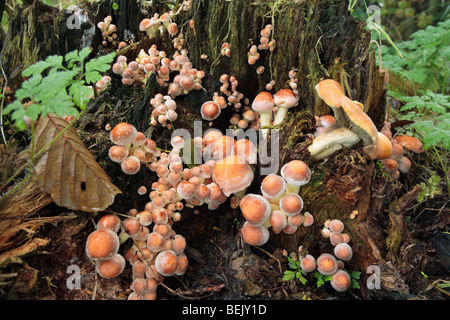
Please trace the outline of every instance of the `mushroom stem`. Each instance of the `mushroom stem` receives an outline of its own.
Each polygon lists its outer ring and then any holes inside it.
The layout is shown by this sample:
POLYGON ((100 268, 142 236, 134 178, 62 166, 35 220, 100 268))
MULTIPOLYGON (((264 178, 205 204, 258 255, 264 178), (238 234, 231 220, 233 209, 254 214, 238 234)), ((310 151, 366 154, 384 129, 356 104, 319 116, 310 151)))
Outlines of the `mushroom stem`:
POLYGON ((278 125, 283 122, 284 118, 285 118, 287 113, 289 109, 290 108, 280 107, 279 107, 276 113, 274 118, 273 125, 278 125))
POLYGON ((300 188, 300 186, 298 186, 287 183, 286 187, 286 191, 285 194, 296 193, 294 194, 299 194, 300 188))
MULTIPOLYGON (((263 128, 272 124, 272 113, 274 113, 270 110, 271 111, 260 112, 259 115, 260 113, 261 128, 263 128)), ((263 138, 266 139, 269 129, 260 129, 263 135, 263 138)))

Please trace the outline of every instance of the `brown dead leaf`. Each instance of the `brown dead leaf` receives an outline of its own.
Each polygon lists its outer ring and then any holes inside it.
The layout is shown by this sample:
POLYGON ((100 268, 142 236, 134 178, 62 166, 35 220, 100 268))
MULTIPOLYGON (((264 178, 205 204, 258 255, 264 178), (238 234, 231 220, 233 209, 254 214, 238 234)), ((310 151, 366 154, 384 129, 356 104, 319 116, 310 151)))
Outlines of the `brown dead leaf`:
MULTIPOLYGON (((88 212, 95 212, 103 210, 113 203, 115 195, 121 192, 112 182, 109 177, 93 156, 85 147, 75 130, 71 127, 52 143, 47 150, 34 163, 38 184, 43 191, 49 193, 56 204, 73 210, 80 210, 88 212)), ((37 153, 57 136, 69 123, 54 114, 48 114, 40 119, 35 130, 36 137, 35 142, 35 149, 37 153)))

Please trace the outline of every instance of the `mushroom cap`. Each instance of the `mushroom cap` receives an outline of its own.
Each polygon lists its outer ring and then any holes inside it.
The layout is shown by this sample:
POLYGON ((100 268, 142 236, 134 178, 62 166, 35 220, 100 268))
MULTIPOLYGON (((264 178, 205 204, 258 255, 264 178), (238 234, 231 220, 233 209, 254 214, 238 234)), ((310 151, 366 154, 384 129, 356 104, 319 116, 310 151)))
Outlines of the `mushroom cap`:
POLYGON ((301 197, 297 194, 293 193, 289 193, 281 198, 279 202, 280 210, 284 213, 288 215, 294 215, 300 213, 303 208, 303 201, 301 197))
POLYGON ((273 97, 273 99, 276 106, 280 108, 289 108, 293 107, 298 103, 298 99, 294 92, 290 89, 280 89, 273 97))
POLYGON ((411 151, 418 154, 424 152, 424 146, 422 142, 418 139, 414 137, 410 136, 406 134, 402 134, 404 135, 399 135, 394 138, 394 140, 398 142, 404 149, 411 151))
POLYGON ((139 29, 141 31, 145 31, 149 29, 152 25, 153 24, 151 20, 151 19, 146 18, 144 19, 140 22, 139 29))
POLYGON ((97 229, 109 229, 113 231, 113 232, 117 232, 120 228, 120 224, 121 220, 120 219, 117 215, 113 214, 107 214, 100 218, 97 224, 97 229))
POLYGON ((234 152, 235 146, 235 142, 234 138, 227 135, 223 135, 215 141, 213 147, 212 151, 212 155, 214 159, 218 160, 222 158, 233 154, 234 152))
POLYGON ((109 229, 101 229, 93 231, 88 237, 86 244, 86 252, 87 256, 91 259, 105 259, 110 258, 115 255, 118 251, 120 244, 119 238, 116 233, 109 229))
POLYGON ((401 172, 406 174, 410 169, 411 167, 411 161, 405 156, 404 156, 399 159, 401 160, 398 160, 398 170, 401 172))
POLYGON ((314 222, 314 218, 312 214, 308 212, 305 212, 304 214, 304 218, 303 225, 304 227, 308 227, 312 225, 314 222))
POLYGON ((287 225, 287 221, 286 217, 282 212, 278 210, 274 210, 271 215, 270 218, 270 224, 273 228, 282 230, 287 225))
POLYGON ((110 135, 110 139, 114 144, 121 145, 127 145, 135 141, 136 137, 137 137, 138 133, 137 129, 132 125, 128 123, 123 122, 118 124, 111 130, 110 135))
POLYGON ((162 234, 155 232, 153 232, 149 234, 146 240, 147 246, 147 248, 153 252, 157 252, 161 251, 164 247, 165 239, 162 234))
POLYGON ((227 197, 234 193, 238 192, 245 189, 252 183, 254 176, 253 170, 251 168, 245 161, 244 159, 236 155, 231 155, 218 160, 215 164, 212 171, 212 177, 214 182, 220 187, 222 191, 227 197))
POLYGON ((303 271, 309 273, 307 272, 312 272, 316 267, 316 260, 312 255, 308 254, 306 256, 301 259, 300 266, 303 271))
POLYGON ((194 197, 196 186, 192 183, 188 181, 182 181, 178 184, 177 189, 177 193, 184 199, 190 199, 194 197))
POLYGON ((345 92, 341 85, 336 81, 332 79, 325 79, 316 84, 315 88, 319 97, 324 100, 327 105, 334 108, 341 107, 341 101, 344 96, 345 98, 345 92))
POLYGON ((184 274, 188 266, 188 260, 187 256, 183 253, 181 253, 177 255, 177 268, 175 272, 176 275, 180 276, 184 274))
POLYGON ((268 219, 271 213, 271 208, 270 204, 267 199, 260 195, 254 194, 248 194, 242 198, 240 202, 240 207, 242 214, 248 223, 256 226, 261 225, 268 219))
POLYGON ((330 283, 331 285, 336 291, 341 292, 345 291, 349 288, 351 283, 351 279, 349 275, 346 271, 342 270, 338 270, 335 274, 332 275, 332 279, 330 283))
POLYGON ((128 157, 129 153, 129 151, 127 147, 120 145, 113 145, 109 150, 108 154, 110 159, 115 162, 119 163, 123 161, 124 159, 128 157))
POLYGON ((262 193, 266 198, 271 199, 276 198, 280 196, 285 192, 286 188, 286 180, 282 177, 276 174, 268 174, 263 180, 260 188, 262 193))
POLYGON ((341 101, 342 105, 342 109, 345 115, 345 121, 348 122, 346 126, 352 131, 356 133, 362 140, 364 146, 373 145, 376 149, 378 145, 378 133, 377 129, 372 121, 368 115, 353 101, 349 98, 344 96, 341 101))
POLYGON ((205 146, 206 147, 213 143, 223 136, 222 132, 220 130, 216 129, 210 129, 205 133, 203 138, 203 142, 205 146))
POLYGON ((220 105, 213 101, 206 101, 201 107, 201 115, 204 120, 211 121, 215 120, 221 113, 221 110, 220 105))
POLYGON ((241 232, 244 242, 250 245, 257 246, 261 246, 267 242, 270 236, 270 233, 268 229, 263 225, 259 226, 256 226, 252 225, 246 221, 241 229, 241 232))
POLYGON ((301 186, 308 183, 311 177, 311 172, 310 168, 306 164, 306 163, 300 160, 292 160, 283 166, 281 170, 281 175, 286 181, 289 184, 297 186, 301 186))
POLYGON ((235 142, 234 146, 234 150, 235 154, 243 158, 247 163, 252 164, 256 164, 257 162, 257 156, 258 152, 256 147, 254 143, 251 141, 247 139, 240 139, 235 142))
POLYGON ((338 268, 338 264, 336 258, 332 255, 327 253, 323 253, 318 257, 316 261, 317 265, 317 268, 320 273, 324 275, 330 275, 334 274, 337 270, 338 268))
POLYGON ((125 268, 126 264, 126 262, 123 256, 119 254, 115 254, 114 256, 108 259, 102 260, 99 261, 96 266, 97 273, 102 277, 108 279, 113 278, 121 274, 125 268))
POLYGON ((369 149, 369 152, 368 157, 371 159, 385 159, 391 157, 393 151, 393 147, 391 141, 387 136, 380 132, 378 132, 378 144, 377 148, 373 148, 369 149))
POLYGON ((137 173, 140 169, 140 162, 138 158, 134 156, 130 156, 121 162, 121 168, 123 172, 129 175, 133 175, 137 173))
POLYGON ((176 273, 178 261, 176 253, 172 250, 164 250, 160 252, 159 252, 155 260, 155 267, 157 272, 164 276, 171 276, 176 273))
POLYGON ((339 233, 343 231, 344 229, 344 225, 341 220, 335 219, 329 222, 329 228, 331 232, 339 233))
POLYGON ((275 106, 274 98, 273 98, 272 94, 266 91, 261 91, 255 98, 252 103, 252 109, 257 112, 267 112, 272 110, 275 106))
POLYGON ((343 242, 338 244, 337 244, 334 249, 334 255, 339 259, 345 261, 349 261, 352 257, 352 248, 347 243, 343 242))

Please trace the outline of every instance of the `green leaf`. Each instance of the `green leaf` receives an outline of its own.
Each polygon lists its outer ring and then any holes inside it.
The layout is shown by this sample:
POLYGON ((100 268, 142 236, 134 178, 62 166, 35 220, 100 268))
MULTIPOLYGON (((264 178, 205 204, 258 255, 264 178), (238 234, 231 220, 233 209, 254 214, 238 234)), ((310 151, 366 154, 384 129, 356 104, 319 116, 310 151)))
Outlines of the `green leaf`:
POLYGON ((31 103, 33 104, 28 105, 25 110, 27 116, 32 120, 37 120, 42 110, 42 106, 41 105, 36 103, 31 103))
POLYGON ((293 271, 288 270, 284 271, 284 274, 282 280, 285 281, 290 281, 294 279, 295 277, 295 272, 293 271))
POLYGON ((91 87, 86 86, 81 83, 83 82, 74 82, 69 88, 69 93, 72 97, 77 106, 83 111, 86 107, 88 102, 93 94, 93 91, 91 87))
POLYGON ((96 71, 105 72, 109 70, 111 66, 110 67, 110 63, 113 61, 116 54, 114 53, 110 53, 112 54, 105 55, 95 59, 91 59, 90 61, 86 63, 85 68, 87 73, 92 71, 96 71))
POLYGON ((93 84, 100 80, 101 80, 102 77, 99 72, 95 71, 90 71, 92 72, 87 72, 85 75, 86 83, 91 84, 93 84))
POLYGON ((28 77, 32 75, 35 76, 41 73, 50 66, 47 61, 40 61, 35 64, 29 67, 22 72, 22 75, 26 77, 28 77))

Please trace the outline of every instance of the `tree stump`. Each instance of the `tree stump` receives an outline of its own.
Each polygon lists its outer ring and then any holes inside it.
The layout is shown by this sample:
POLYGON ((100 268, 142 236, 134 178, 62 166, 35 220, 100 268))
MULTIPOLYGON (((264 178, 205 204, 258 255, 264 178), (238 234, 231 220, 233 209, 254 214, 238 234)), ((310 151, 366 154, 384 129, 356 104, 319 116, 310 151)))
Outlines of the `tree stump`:
MULTIPOLYGON (((273 93, 288 85, 290 69, 295 69, 298 77, 299 105, 289 111, 288 118, 280 125, 280 167, 288 161, 298 159, 305 161, 313 171, 312 181, 301 188, 300 194, 305 204, 305 210, 313 214, 316 223, 308 228, 299 228, 294 235, 272 234, 268 247, 280 247, 295 252, 300 244, 315 256, 332 249, 322 237, 320 231, 325 220, 336 218, 344 222, 346 232, 350 234, 354 255, 349 265, 349 269, 362 271, 363 278, 368 266, 383 261, 390 249, 386 243, 386 230, 389 235, 389 216, 384 211, 400 190, 398 182, 387 179, 378 172, 375 163, 366 159, 358 146, 350 150, 340 150, 326 162, 312 162, 306 150, 314 124, 314 115, 332 114, 330 108, 317 97, 314 87, 322 78, 336 79, 345 89, 347 96, 364 104, 364 110, 380 130, 384 122, 386 101, 385 74, 376 67, 374 53, 370 46, 371 36, 364 23, 355 20, 347 9, 348 1, 317 0, 307 1, 192 0, 189 10, 182 12, 173 19, 185 36, 190 59, 194 67, 207 73, 202 83, 204 89, 176 98, 179 113, 176 128, 186 128, 193 133, 193 120, 201 120, 199 109, 220 87, 219 76, 224 73, 235 76, 239 83, 239 90, 251 101, 270 81, 274 81, 273 93), (247 56, 250 45, 258 42, 260 30, 267 24, 271 24, 276 46, 274 51, 263 51, 256 65, 248 65, 247 56), (219 51, 225 41, 230 45, 231 57, 222 56, 219 51), (255 69, 262 64, 266 71, 258 76, 255 69), (350 219, 350 213, 356 209, 359 213, 356 219, 350 219), (189 19, 194 21, 193 28, 189 27, 189 19)), ((93 48, 92 56, 116 50, 101 45, 101 34, 96 24, 109 14, 117 26, 119 38, 131 44, 121 53, 133 61, 141 49, 149 48, 153 43, 171 55, 176 51, 167 32, 153 40, 138 29, 139 21, 157 12, 161 14, 168 8, 154 1, 151 7, 144 1, 118 0, 119 10, 112 10, 112 0, 80 5, 83 18, 79 29, 68 29, 67 20, 72 14, 43 5, 38 1, 24 1, 24 6, 11 17, 10 27, 3 44, 1 59, 11 89, 17 89, 22 81, 20 71, 51 54, 63 55, 73 50, 89 46, 93 48)), ((137 187, 150 181, 153 176, 147 171, 132 177, 124 177, 119 168, 108 159, 108 149, 112 144, 103 128, 108 123, 113 125, 121 121, 128 121, 153 138, 162 149, 168 147, 171 132, 161 127, 154 127, 149 124, 149 100, 155 93, 166 91, 149 81, 145 87, 126 87, 117 76, 112 74, 112 86, 89 105, 86 113, 75 125, 85 143, 124 194, 118 196, 113 208, 123 211, 133 208, 142 208, 145 202, 137 197, 137 187)), ((234 111, 229 106, 211 126, 224 131, 229 127, 228 120, 234 111)), ((214 214, 217 220, 221 216, 240 218, 239 209, 233 211, 227 202, 214 214)), ((248 192, 258 192, 262 177, 256 169, 256 178, 248 192)), ((368 289, 361 287, 364 298, 369 296, 368 289)), ((201 214, 207 214, 207 209, 201 208, 201 214)), ((209 124, 203 123, 204 131, 209 124)))

